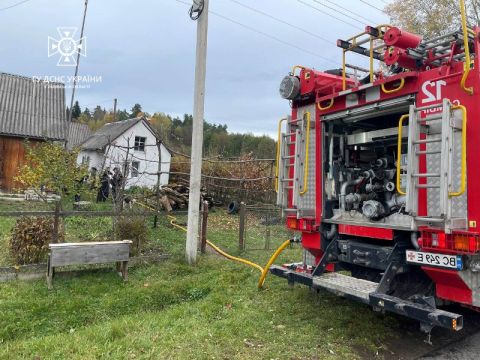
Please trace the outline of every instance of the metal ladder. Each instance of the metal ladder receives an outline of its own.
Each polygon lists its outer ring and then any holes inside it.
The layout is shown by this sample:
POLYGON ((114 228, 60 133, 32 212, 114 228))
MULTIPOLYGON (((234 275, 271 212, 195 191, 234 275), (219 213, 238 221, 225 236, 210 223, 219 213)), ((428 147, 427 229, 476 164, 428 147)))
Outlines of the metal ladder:
POLYGON ((283 213, 296 213, 297 209, 295 207, 298 202, 298 197, 307 191, 305 181, 307 174, 308 146, 310 119, 310 113, 306 112, 302 118, 292 120, 290 116, 280 120, 278 129, 277 160, 276 189, 277 193, 277 205, 283 209, 283 213), (293 208, 288 208, 288 190, 294 190, 292 202, 293 208), (283 121, 286 121, 286 128, 285 133, 281 133, 281 129, 283 121), (290 178, 290 170, 292 166, 294 177, 290 178), (293 153, 290 153, 290 145, 294 145, 293 153))
POLYGON ((452 105, 448 99, 444 99, 442 104, 438 104, 420 107, 410 106, 409 114, 401 117, 399 124, 399 147, 397 169, 397 184, 400 184, 399 177, 399 164, 401 160, 401 127, 405 118, 409 117, 408 134, 408 149, 406 171, 406 192, 397 186, 399 193, 406 195, 406 202, 405 211, 413 217, 417 226, 425 225, 444 228, 445 233, 449 233, 455 229, 467 229, 467 223, 466 217, 452 214, 452 205, 454 198, 462 195, 466 188, 466 109, 461 105, 452 105), (419 189, 426 189, 431 192, 438 191, 437 195, 432 193, 427 196, 438 196, 438 208, 432 209, 427 209, 427 214, 423 216, 418 216, 419 194, 419 189), (454 149, 455 135, 457 131, 461 131, 461 160, 460 189, 454 190, 455 163, 454 149), (420 156, 429 156, 435 154, 440 155, 438 172, 421 172, 419 168, 420 162, 420 156), (422 117, 422 112, 436 108, 441 108, 442 112, 422 117), (462 119, 458 119, 454 113, 457 109, 461 111, 462 119), (431 145, 437 143, 437 148, 431 145))

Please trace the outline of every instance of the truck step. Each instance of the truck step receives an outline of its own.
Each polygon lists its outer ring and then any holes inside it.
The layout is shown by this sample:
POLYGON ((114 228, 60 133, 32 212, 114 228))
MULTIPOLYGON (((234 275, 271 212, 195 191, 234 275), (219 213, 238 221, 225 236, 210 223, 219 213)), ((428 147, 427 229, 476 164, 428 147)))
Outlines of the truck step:
POLYGON ((378 283, 360 279, 334 272, 335 273, 326 273, 317 277, 313 277, 313 282, 312 286, 315 288, 322 288, 339 295, 345 295, 353 297, 365 303, 369 303, 369 294, 375 292, 378 286, 378 283))

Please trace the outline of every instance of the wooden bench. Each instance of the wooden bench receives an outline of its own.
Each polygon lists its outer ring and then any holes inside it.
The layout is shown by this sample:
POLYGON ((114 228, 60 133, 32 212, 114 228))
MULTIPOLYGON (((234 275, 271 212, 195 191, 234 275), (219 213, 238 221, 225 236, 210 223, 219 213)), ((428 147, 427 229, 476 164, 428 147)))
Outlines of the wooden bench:
POLYGON ((53 279, 55 267, 64 266, 86 264, 93 264, 110 263, 115 262, 117 271, 122 277, 126 281, 128 277, 128 263, 132 241, 127 240, 121 241, 97 242, 71 243, 67 243, 49 244, 49 251, 47 269, 47 285, 50 290, 53 286, 53 279))

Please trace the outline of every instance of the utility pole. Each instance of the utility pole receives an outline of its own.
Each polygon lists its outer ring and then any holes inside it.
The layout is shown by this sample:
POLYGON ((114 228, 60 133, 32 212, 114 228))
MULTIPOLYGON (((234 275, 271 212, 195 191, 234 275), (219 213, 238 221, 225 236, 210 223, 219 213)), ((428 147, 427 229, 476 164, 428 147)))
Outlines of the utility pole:
POLYGON ((113 116, 113 122, 117 121, 116 120, 117 104, 117 98, 115 98, 114 101, 113 116))
POLYGON ((193 20, 197 20, 197 35, 196 54, 195 77, 194 102, 192 139, 190 181, 188 215, 188 220, 186 246, 186 259, 189 264, 194 264, 197 258, 197 254, 199 234, 199 217, 202 163, 203 133, 204 109, 206 68, 207 46, 208 18, 208 10, 209 0, 194 0, 193 5, 190 11, 190 16, 193 20))

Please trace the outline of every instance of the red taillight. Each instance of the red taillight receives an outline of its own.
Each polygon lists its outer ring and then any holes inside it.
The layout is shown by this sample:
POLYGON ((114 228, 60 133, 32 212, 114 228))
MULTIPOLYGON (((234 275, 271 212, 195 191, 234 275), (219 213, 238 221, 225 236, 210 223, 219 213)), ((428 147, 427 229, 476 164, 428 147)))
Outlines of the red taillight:
POLYGON ((287 217, 287 227, 291 229, 297 229, 298 223, 297 218, 295 217, 287 217))
POLYGON ((426 231, 422 231, 422 235, 418 242, 423 248, 444 249, 457 252, 475 253, 480 251, 480 234, 474 234, 465 232, 461 232, 450 234, 446 234, 439 231, 432 231, 428 230, 426 231))

